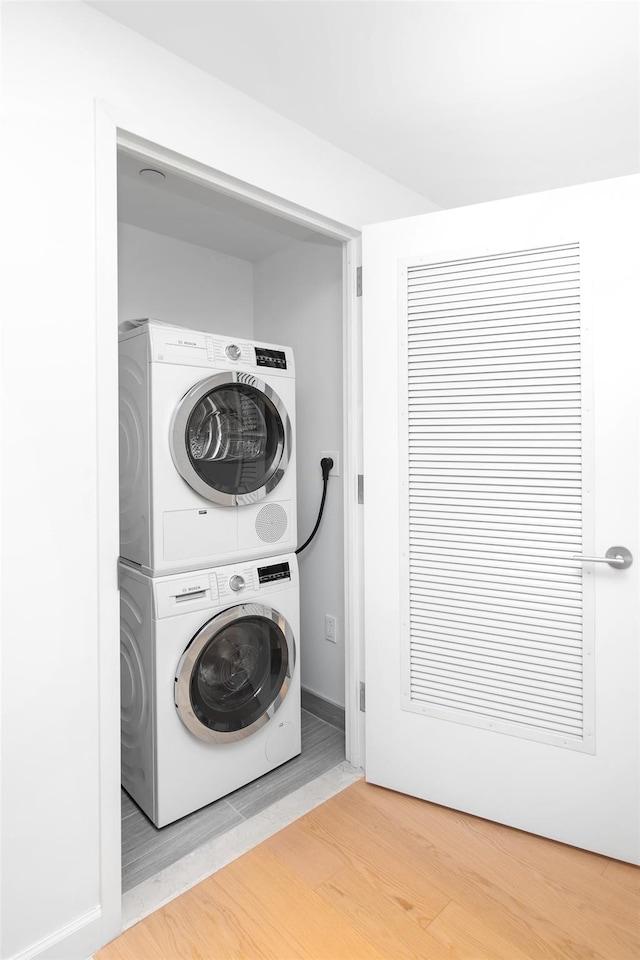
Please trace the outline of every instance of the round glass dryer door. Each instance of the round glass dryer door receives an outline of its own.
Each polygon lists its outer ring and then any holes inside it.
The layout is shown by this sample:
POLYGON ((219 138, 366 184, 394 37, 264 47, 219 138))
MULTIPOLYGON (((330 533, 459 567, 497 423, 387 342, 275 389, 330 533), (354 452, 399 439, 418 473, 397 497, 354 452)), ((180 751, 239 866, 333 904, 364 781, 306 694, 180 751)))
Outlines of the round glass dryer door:
POLYGON ((256 502, 272 491, 282 478, 291 454, 291 429, 289 417, 282 401, 269 386, 251 375, 234 371, 210 377, 192 387, 182 399, 174 415, 171 431, 171 451, 175 466, 190 486, 207 499, 226 506, 256 502))
POLYGON ((293 634, 285 618, 274 609, 258 604, 242 604, 225 611, 206 623, 194 637, 181 658, 175 678, 175 703, 181 720, 197 738, 210 742, 229 742, 249 736, 271 719, 286 696, 295 664, 295 648, 293 634))

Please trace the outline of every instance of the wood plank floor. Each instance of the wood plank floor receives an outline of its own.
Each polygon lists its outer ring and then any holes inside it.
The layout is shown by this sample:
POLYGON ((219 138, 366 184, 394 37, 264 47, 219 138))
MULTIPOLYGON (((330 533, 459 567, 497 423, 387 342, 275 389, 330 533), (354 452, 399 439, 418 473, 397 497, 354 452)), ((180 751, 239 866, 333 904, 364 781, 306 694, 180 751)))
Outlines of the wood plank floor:
POLYGON ((327 960, 418 958, 422 960, 637 960, 640 955, 640 869, 366 784, 359 781, 127 931, 96 955, 96 960, 327 960))

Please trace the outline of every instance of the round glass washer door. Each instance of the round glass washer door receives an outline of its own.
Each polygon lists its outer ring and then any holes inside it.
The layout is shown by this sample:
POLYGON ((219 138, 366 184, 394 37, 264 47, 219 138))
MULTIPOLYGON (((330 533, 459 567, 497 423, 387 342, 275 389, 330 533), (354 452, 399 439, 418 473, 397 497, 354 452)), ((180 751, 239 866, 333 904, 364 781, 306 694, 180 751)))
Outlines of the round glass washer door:
POLYGON ((181 720, 195 737, 208 742, 221 743, 239 740, 251 735, 273 717, 287 694, 295 665, 295 644, 293 634, 287 621, 277 610, 259 604, 251 603, 237 605, 212 618, 196 634, 184 652, 177 669, 175 681, 175 704, 181 720))
POLYGON ((273 389, 250 374, 233 371, 212 376, 193 386, 183 397, 174 414, 170 435, 170 445, 173 461, 179 473, 194 490, 209 500, 227 506, 256 502, 268 495, 282 479, 291 455, 291 425, 285 406, 273 389))

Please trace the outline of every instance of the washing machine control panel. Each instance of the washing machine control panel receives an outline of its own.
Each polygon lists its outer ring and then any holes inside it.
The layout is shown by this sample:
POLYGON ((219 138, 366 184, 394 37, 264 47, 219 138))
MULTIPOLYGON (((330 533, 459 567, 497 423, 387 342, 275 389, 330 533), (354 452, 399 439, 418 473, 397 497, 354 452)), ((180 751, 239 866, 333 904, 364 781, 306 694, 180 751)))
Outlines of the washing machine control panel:
POLYGON ((217 607, 231 606, 257 599, 262 594, 268 594, 288 587, 297 580, 297 567, 295 557, 292 553, 287 559, 277 557, 274 563, 268 559, 248 561, 172 577, 161 578, 152 582, 155 596, 155 617, 160 618, 174 616, 217 607))
POLYGON ((290 566, 288 562, 281 562, 283 563, 272 564, 268 566, 260 567, 257 569, 259 585, 262 586, 284 580, 291 580, 290 566))
POLYGON ((257 586, 253 567, 247 566, 248 567, 226 569, 226 571, 220 570, 217 573, 219 596, 222 601, 233 599, 236 600, 245 593, 255 592, 257 586))

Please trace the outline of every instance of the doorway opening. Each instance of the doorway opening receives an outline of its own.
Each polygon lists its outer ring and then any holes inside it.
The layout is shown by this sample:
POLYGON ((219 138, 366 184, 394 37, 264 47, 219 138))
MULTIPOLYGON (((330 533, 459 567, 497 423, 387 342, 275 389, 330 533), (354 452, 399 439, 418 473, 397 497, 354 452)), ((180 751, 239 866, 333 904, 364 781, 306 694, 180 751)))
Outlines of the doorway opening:
POLYGON ((242 822, 333 768, 345 758, 357 767, 362 764, 362 716, 357 709, 359 639, 353 628, 360 622, 356 476, 359 470, 359 425, 353 399, 360 385, 353 372, 359 330, 355 315, 355 235, 347 229, 285 206, 274 198, 258 198, 248 189, 146 143, 121 134, 118 152, 118 322, 147 318, 212 335, 292 347, 295 358, 298 544, 303 543, 314 525, 322 491, 321 457, 329 455, 334 461, 322 524, 315 540, 299 557, 300 597, 300 663, 303 748, 298 758, 158 831, 125 793, 122 799, 122 893, 131 890, 205 844, 241 826, 242 822))

